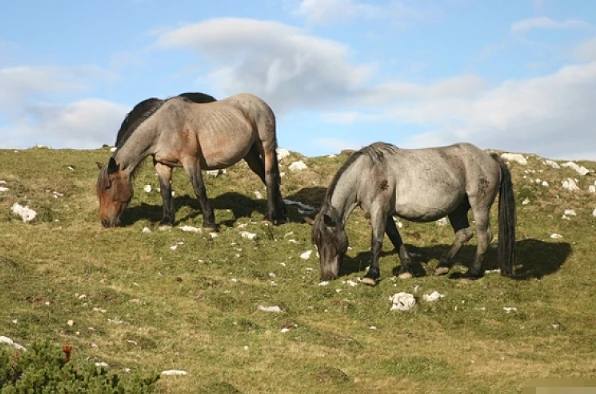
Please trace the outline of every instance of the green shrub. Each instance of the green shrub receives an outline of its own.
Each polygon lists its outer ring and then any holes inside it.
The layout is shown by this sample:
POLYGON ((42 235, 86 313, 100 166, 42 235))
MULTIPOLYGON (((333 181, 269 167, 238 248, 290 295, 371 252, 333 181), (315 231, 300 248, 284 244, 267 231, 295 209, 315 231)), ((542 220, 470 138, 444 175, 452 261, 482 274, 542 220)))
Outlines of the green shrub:
POLYGON ((148 393, 154 392, 155 384, 159 378, 159 374, 154 374, 144 377, 137 373, 126 374, 126 377, 121 379, 119 375, 108 371, 102 367, 96 367, 92 362, 75 360, 67 361, 66 354, 47 340, 38 340, 25 352, 10 351, 4 346, 0 347, 0 394, 41 393, 148 393))

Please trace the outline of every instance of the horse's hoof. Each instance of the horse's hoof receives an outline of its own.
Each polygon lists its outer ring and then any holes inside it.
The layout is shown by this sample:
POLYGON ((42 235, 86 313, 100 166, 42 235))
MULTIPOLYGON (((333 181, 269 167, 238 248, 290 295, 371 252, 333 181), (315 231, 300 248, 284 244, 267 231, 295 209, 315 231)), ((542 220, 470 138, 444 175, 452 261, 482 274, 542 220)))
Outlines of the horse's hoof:
POLYGON ((435 270, 435 275, 439 276, 441 275, 445 275, 449 273, 449 268, 444 266, 438 266, 435 270))
POLYGON ((376 280, 368 277, 364 277, 361 281, 362 283, 371 286, 376 286, 377 282, 376 280))
POLYGON ((172 229, 173 227, 172 225, 168 224, 161 224, 158 226, 158 230, 163 231, 167 231, 172 229))
POLYGON ((400 274, 397 276, 401 279, 410 279, 414 276, 409 272, 405 272, 400 274))

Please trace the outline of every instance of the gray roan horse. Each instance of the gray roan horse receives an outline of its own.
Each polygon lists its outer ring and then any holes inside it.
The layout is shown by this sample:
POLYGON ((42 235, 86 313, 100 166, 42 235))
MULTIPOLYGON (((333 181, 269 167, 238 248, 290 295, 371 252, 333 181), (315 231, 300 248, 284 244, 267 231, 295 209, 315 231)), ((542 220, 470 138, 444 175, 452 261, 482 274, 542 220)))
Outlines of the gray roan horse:
POLYGON ((379 257, 385 232, 398 252, 402 264, 398 276, 402 278, 412 277, 411 260, 393 219, 393 215, 414 222, 431 222, 447 216, 455 233, 455 239, 449 250, 442 256, 435 271, 436 276, 447 274, 451 267, 451 260, 473 235, 467 215, 471 208, 476 227, 477 245, 474 261, 463 277, 473 279, 483 276, 482 262, 492 237, 489 224, 489 211, 499 192, 499 214, 498 259, 502 276, 512 276, 515 254, 515 203, 510 172, 500 157, 494 153, 490 154, 468 143, 461 143, 448 146, 422 149, 400 149, 387 143, 377 142, 354 152, 337 172, 327 190, 324 202, 313 224, 312 241, 317 246, 320 259, 322 280, 331 280, 337 278, 340 265, 348 247, 348 241, 344 227, 348 217, 355 207, 360 206, 370 217, 372 228, 372 262, 363 280, 364 284, 375 285, 380 275, 379 257))
POLYGON ((214 214, 206 194, 206 190, 201 171, 226 168, 244 159, 252 171, 256 173, 267 187, 268 197, 267 219, 275 224, 284 223, 286 211, 280 190, 280 177, 276 152, 277 144, 275 115, 267 103, 252 94, 245 93, 208 103, 195 103, 187 98, 176 96, 159 102, 147 111, 127 130, 126 135, 106 165, 100 167, 96 188, 99 201, 99 216, 103 227, 117 226, 133 195, 132 176, 140 163, 151 154, 160 184, 160 191, 163 202, 163 216, 160 225, 169 226, 174 224, 174 209, 171 191, 171 176, 173 167, 183 167, 189 176, 201 207, 203 218, 203 227, 209 230, 216 230, 214 214))

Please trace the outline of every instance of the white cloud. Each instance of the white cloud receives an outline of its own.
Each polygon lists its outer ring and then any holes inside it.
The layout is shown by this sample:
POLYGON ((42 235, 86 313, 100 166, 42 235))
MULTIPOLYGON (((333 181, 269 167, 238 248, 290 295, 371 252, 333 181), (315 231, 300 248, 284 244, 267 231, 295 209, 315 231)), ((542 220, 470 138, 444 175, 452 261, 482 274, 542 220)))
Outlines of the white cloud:
POLYGON ((372 65, 355 65, 350 62, 350 52, 348 47, 335 41, 315 37, 298 28, 276 22, 247 19, 225 18, 209 20, 201 23, 186 25, 160 35, 157 41, 157 46, 188 48, 213 61, 219 68, 208 76, 212 83, 229 95, 247 91, 260 96, 270 103, 276 112, 280 113, 290 108, 319 108, 336 102, 353 91, 361 88, 371 75, 374 68, 372 65))
POLYGON ((575 48, 574 53, 576 57, 582 60, 595 61, 596 59, 596 36, 580 44, 575 48))
POLYGON ((40 104, 27 108, 25 117, 1 131, 3 137, 1 146, 15 148, 25 148, 40 144, 46 145, 56 148, 66 147, 80 149, 98 148, 104 143, 113 144, 119 126, 129 109, 114 103, 103 100, 90 98, 81 100, 67 105, 48 105, 40 104))
POLYGON ((511 32, 515 33, 532 30, 533 29, 560 29, 577 28, 581 28, 589 26, 585 21, 574 19, 569 19, 562 21, 557 21, 547 17, 535 17, 537 18, 532 18, 518 21, 513 23, 511 27, 511 32))
MULTIPOLYGON (((378 114, 377 119, 404 125, 410 124, 429 131, 414 136, 407 145, 412 147, 436 146, 462 141, 469 141, 482 147, 525 152, 537 152, 551 158, 573 158, 596 159, 596 113, 593 109, 593 104, 596 100, 596 61, 588 64, 567 66, 552 74, 536 78, 507 81, 493 88, 485 88, 470 95, 469 89, 463 88, 459 94, 455 88, 449 94, 437 95, 433 98, 428 96, 423 100, 404 100, 378 114)), ((434 86, 410 87, 412 98, 421 97, 424 91, 441 91, 434 86)), ((360 120, 357 114, 348 111, 348 117, 360 120)), ((368 113, 361 116, 367 121, 374 119, 368 113)))

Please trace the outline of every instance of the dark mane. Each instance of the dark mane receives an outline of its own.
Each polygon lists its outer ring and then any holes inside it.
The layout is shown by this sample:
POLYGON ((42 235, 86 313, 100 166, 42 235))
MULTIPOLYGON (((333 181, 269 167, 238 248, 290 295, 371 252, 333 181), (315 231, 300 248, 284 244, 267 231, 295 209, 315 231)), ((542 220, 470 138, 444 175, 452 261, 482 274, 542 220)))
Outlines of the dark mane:
POLYGON ((117 137, 116 145, 116 149, 120 149, 130 137, 132 134, 139 126, 141 124, 158 110, 168 99, 164 100, 154 99, 150 107, 142 113, 138 115, 138 117, 125 131, 120 137, 120 141, 117 137))
POLYGON ((380 163, 385 159, 384 152, 394 152, 399 149, 399 148, 391 144, 381 142, 377 142, 364 147, 357 151, 351 154, 349 158, 344 163, 337 172, 333 178, 327 190, 325 199, 325 203, 330 203, 331 197, 339 180, 345 171, 359 158, 364 155, 369 156, 374 163, 380 163))
MULTIPOLYGON (((117 135, 115 146, 119 149, 128 140, 130 136, 139 125, 159 108, 168 99, 164 100, 153 97, 139 102, 126 116, 122 123, 117 135)), ((196 103, 207 103, 217 101, 213 96, 199 92, 186 92, 178 95, 188 101, 196 103)))

